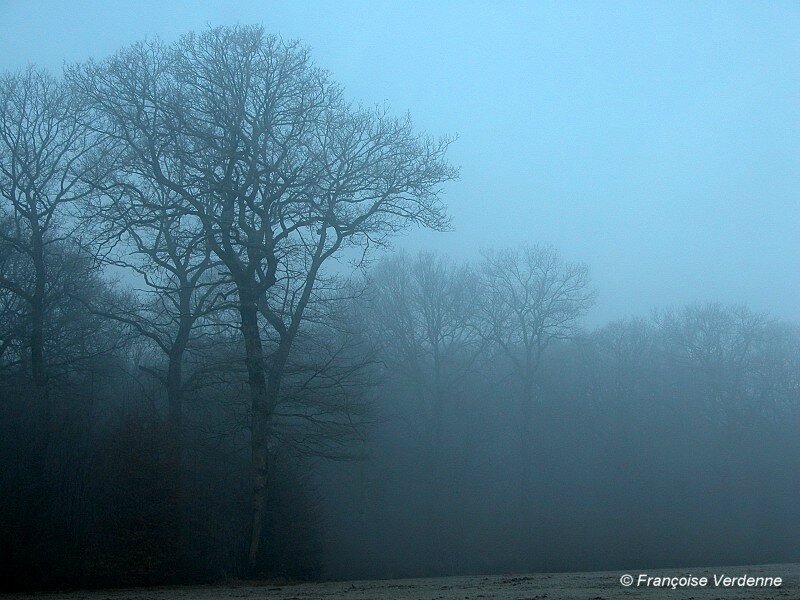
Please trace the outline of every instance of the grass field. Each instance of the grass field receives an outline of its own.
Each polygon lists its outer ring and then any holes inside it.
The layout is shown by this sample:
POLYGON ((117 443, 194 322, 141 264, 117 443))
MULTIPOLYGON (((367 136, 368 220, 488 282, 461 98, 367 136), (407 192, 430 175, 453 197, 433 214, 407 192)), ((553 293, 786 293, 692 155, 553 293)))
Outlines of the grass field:
POLYGON ((173 587, 107 590, 53 594, 17 595, 12 598, 34 598, 38 600, 75 599, 100 600, 219 600, 227 599, 310 600, 352 599, 357 600, 461 600, 486 599, 511 600, 552 600, 556 599, 605 600, 632 598, 695 599, 723 599, 800 598, 800 564, 777 564, 772 565, 628 571, 635 579, 630 587, 621 586, 620 577, 627 572, 555 573, 550 574, 506 575, 289 584, 283 585, 247 582, 220 586, 194 587, 173 587), (635 582, 641 572, 653 577, 706 576, 709 581, 705 587, 670 588, 637 586, 635 582), (715 585, 713 575, 737 577, 744 576, 782 578, 781 587, 746 587, 715 585))

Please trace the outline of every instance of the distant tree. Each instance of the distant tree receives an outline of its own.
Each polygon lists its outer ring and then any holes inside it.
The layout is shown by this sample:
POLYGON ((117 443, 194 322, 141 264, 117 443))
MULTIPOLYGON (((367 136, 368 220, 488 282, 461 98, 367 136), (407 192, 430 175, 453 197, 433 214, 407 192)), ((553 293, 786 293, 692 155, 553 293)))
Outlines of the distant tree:
MULTIPOLYGON (((595 293, 590 287, 588 267, 581 264, 565 262, 554 247, 535 245, 513 250, 488 251, 484 254, 482 266, 483 283, 485 287, 483 310, 487 334, 492 343, 510 360, 522 386, 522 400, 526 414, 535 400, 537 370, 540 365, 543 353, 554 341, 573 338, 579 330, 580 319, 594 303, 595 293)), ((528 421, 529 415, 524 417, 524 422, 528 421)))
POLYGON ((422 252, 414 258, 403 255, 390 258, 373 269, 369 281, 372 291, 370 318, 379 340, 383 340, 385 360, 390 367, 400 372, 429 410, 428 422, 433 432, 435 445, 441 445, 444 403, 462 383, 467 372, 472 369, 485 344, 480 329, 480 281, 471 268, 428 252, 422 252))
POLYGON ((580 319, 594 303, 596 293, 590 288, 589 271, 585 265, 564 261, 557 250, 550 246, 533 245, 519 248, 484 252, 482 265, 484 330, 494 348, 509 361, 521 388, 518 406, 520 462, 521 469, 518 479, 520 507, 523 508, 531 491, 534 469, 541 467, 544 461, 535 457, 542 443, 534 437, 535 413, 541 409, 542 402, 539 378, 543 355, 554 342, 574 338, 579 331, 580 319))
POLYGON ((687 393, 687 400, 695 398, 701 403, 691 409, 700 410, 708 419, 721 421, 728 427, 736 429, 751 423, 756 411, 762 410, 754 397, 754 380, 759 359, 769 346, 766 329, 771 320, 765 315, 756 313, 744 306, 728 306, 718 303, 688 305, 679 311, 669 310, 656 315, 656 319, 669 363, 687 382, 691 382, 691 392, 687 393))
MULTIPOLYGON (((470 391, 471 375, 485 346, 480 330, 479 298, 480 294, 479 280, 471 266, 430 252, 421 252, 414 256, 399 254, 386 259, 372 268, 367 277, 368 290, 362 302, 362 316, 368 323, 369 330, 380 349, 380 357, 386 368, 385 387, 401 391, 392 404, 383 403, 384 415, 401 422, 415 433, 405 449, 410 456, 418 456, 419 475, 414 484, 421 498, 417 507, 420 522, 427 540, 425 547, 445 552, 447 525, 455 498, 453 487, 447 483, 455 461, 464 461, 478 445, 477 436, 467 434, 458 426, 471 420, 469 403, 464 400, 470 391)), ((370 490, 377 486, 378 473, 370 482, 366 476, 359 477, 360 503, 365 515, 369 507, 370 490)))

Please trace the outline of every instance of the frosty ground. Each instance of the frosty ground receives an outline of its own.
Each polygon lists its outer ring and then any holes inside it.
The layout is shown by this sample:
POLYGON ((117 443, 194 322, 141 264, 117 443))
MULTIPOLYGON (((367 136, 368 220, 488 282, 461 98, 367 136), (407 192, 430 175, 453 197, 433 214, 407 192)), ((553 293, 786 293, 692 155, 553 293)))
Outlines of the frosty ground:
POLYGON ((628 598, 711 599, 800 598, 800 564, 765 565, 684 569, 663 569, 576 573, 479 576, 290 584, 248 583, 201 587, 171 587, 74 592, 58 594, 25 594, 11 597, 50 600, 86 599, 91 600, 221 600, 225 599, 320 600, 348 599, 361 600, 462 600, 485 599, 510 600, 556 599, 607 600, 628 598), (671 577, 689 575, 708 578, 710 583, 705 587, 666 589, 620 585, 620 577, 627 573, 636 579, 641 572, 656 577, 671 577), (721 575, 783 578, 781 587, 760 588, 714 587, 713 574, 721 575))

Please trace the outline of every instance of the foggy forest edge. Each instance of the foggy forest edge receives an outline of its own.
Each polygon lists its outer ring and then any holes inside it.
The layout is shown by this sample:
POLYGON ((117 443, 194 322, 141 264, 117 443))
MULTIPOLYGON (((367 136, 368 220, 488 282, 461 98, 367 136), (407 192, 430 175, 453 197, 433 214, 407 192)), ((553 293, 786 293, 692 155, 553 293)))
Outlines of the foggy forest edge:
POLYGON ((735 305, 713 303, 667 308, 586 331, 581 322, 596 297, 587 265, 564 260, 558 249, 542 244, 485 250, 478 261, 384 251, 409 226, 447 230, 446 187, 459 173, 445 158, 452 138, 434 139, 416 131, 410 118, 352 103, 302 44, 267 35, 260 27, 209 28, 170 44, 152 40, 131 46, 102 61, 69 66, 59 78, 33 67, 0 79, 0 411, 0 514, 2 581, 10 589, 206 582, 235 577, 376 577, 785 561, 796 558, 800 375, 799 326, 735 305))

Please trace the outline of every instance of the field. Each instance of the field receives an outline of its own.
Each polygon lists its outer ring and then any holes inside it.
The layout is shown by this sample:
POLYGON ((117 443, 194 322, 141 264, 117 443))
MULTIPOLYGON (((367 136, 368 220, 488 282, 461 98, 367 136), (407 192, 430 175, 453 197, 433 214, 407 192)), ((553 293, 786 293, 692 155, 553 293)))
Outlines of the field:
POLYGON ((290 584, 282 585, 249 582, 222 586, 146 588, 12 596, 16 598, 35 598, 39 600, 211 600, 243 599, 292 600, 335 600, 342 599, 365 600, 463 600, 487 599, 508 600, 551 600, 555 599, 606 600, 634 598, 693 599, 727 599, 800 598, 800 563, 750 566, 630 571, 635 580, 641 572, 653 577, 706 576, 709 581, 705 587, 667 588, 637 586, 623 587, 619 579, 625 572, 558 573, 546 574, 481 576, 290 584), (783 578, 780 587, 727 587, 714 584, 713 575, 738 577, 742 576, 783 578))

